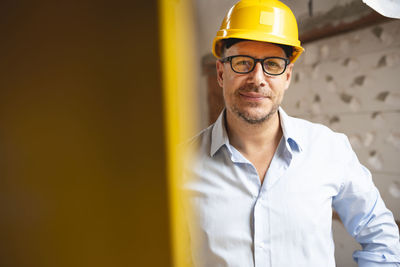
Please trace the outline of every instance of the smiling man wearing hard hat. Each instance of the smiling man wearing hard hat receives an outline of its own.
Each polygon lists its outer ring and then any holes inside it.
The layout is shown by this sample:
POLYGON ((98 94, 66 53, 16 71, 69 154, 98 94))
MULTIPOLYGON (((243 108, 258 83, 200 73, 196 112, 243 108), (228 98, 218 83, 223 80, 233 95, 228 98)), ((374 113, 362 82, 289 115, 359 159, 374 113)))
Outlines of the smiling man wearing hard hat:
POLYGON ((189 227, 193 246, 193 261, 195 266, 225 266, 328 267, 335 266, 334 245, 332 238, 332 207, 337 211, 346 229, 362 246, 362 250, 354 252, 353 256, 360 266, 400 266, 400 254, 399 233, 392 214, 385 206, 371 178, 370 172, 360 164, 346 136, 332 131, 324 126, 288 116, 280 106, 283 97, 290 84, 294 63, 303 51, 299 41, 296 19, 289 8, 277 0, 241 0, 229 10, 213 43, 213 53, 218 59, 216 64, 218 83, 222 86, 225 108, 216 122, 193 139, 194 159, 187 169, 189 180, 184 184, 193 216, 189 227))

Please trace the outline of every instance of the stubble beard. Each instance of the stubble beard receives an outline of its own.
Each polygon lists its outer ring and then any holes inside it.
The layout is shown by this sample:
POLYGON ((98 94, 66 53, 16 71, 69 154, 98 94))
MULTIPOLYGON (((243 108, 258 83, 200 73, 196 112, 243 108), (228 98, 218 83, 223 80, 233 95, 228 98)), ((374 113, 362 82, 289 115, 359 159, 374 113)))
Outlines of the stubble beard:
POLYGON ((241 111, 238 107, 234 106, 232 107, 231 111, 237 116, 242 119, 246 122, 253 125, 259 125, 270 119, 277 111, 279 107, 279 105, 278 104, 274 104, 268 113, 263 116, 259 117, 252 116, 247 112, 241 111))
MULTIPOLYGON (((236 105, 234 105, 230 108, 231 112, 248 123, 254 125, 259 125, 269 120, 277 111, 280 105, 280 103, 273 103, 272 107, 271 108, 267 114, 259 116, 256 116, 252 115, 248 112, 242 110, 236 105)), ((238 89, 236 93, 234 93, 238 96, 241 91, 245 91, 247 92, 251 91, 258 92, 262 91, 261 89, 257 88, 251 88, 251 89, 243 87, 243 88, 238 89)), ((255 108, 259 106, 259 104, 257 103, 249 103, 248 105, 255 108)), ((270 97, 272 102, 272 100, 273 96, 269 93, 265 93, 266 96, 270 97)))

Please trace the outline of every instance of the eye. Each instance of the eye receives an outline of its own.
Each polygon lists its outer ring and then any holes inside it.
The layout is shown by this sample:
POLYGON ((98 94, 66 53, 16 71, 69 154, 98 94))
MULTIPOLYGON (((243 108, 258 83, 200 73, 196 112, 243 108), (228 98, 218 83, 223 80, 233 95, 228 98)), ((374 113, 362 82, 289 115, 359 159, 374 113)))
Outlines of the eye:
POLYGON ((250 66, 252 64, 250 60, 244 59, 240 59, 242 60, 235 61, 236 66, 237 65, 241 65, 250 66))
POLYGON ((252 58, 241 56, 240 56, 232 59, 232 67, 234 71, 241 73, 245 73, 251 70, 254 64, 254 62, 252 58))
POLYGON ((264 65, 269 68, 280 68, 281 66, 279 63, 271 60, 268 60, 264 62, 264 65))

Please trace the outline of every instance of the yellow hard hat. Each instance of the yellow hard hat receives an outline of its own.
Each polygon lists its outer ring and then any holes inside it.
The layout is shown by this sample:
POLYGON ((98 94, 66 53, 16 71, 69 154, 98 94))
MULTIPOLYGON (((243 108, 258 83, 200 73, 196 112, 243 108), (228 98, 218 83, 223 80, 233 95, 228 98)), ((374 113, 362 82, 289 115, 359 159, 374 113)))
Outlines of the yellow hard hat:
POLYGON ((230 38, 235 38, 274 43, 286 45, 293 47, 293 54, 289 59, 293 64, 304 50, 300 45, 298 37, 298 29, 296 19, 291 10, 284 4, 277 0, 241 0, 231 8, 225 17, 215 38, 214 38, 212 51, 215 57, 220 58, 223 46, 222 40, 230 38))

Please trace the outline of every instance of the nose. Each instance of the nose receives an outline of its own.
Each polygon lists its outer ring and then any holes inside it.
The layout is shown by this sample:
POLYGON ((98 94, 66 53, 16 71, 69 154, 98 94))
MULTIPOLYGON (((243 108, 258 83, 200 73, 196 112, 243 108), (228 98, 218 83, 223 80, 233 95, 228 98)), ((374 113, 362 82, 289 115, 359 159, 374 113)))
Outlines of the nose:
POLYGON ((255 84, 256 86, 260 86, 262 87, 266 85, 265 74, 262 67, 261 62, 257 62, 252 72, 249 73, 251 82, 255 84))

